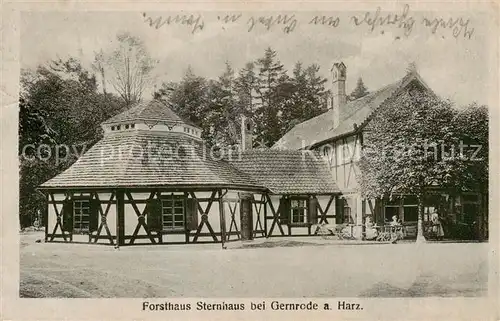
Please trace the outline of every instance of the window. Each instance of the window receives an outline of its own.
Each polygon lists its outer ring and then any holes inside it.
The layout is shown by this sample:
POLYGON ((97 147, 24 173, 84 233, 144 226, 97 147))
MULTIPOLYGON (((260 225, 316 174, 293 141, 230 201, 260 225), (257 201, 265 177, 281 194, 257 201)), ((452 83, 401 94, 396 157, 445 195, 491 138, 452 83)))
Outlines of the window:
POLYGON ((129 124, 126 124, 125 127, 125 129, 129 129, 129 124))
POLYGON ((119 125, 115 128, 118 130, 122 129, 121 128, 121 126, 119 125))
POLYGON ((405 195, 403 199, 403 222, 414 222, 418 221, 418 200, 417 196, 413 195, 405 195))
POLYGON ((405 206, 404 209, 404 216, 403 221, 406 222, 414 222, 418 221, 418 207, 416 206, 405 206))
POLYGON ((111 126, 111 130, 114 131, 115 130, 115 126, 111 126))
POLYGON ((404 205, 418 205, 418 200, 417 196, 413 195, 405 195, 404 198, 404 205))
POLYGON ((395 216, 399 217, 399 211, 400 207, 398 206, 385 206, 385 220, 386 222, 390 222, 393 220, 392 217, 395 216))
POLYGON ((135 124, 131 124, 130 127, 131 128, 135 128, 135 124))
POLYGON ((163 229, 180 229, 184 228, 185 204, 185 199, 181 196, 177 196, 173 195, 166 198, 162 199, 162 223, 163 229))
POLYGON ((85 232, 89 232, 89 226, 90 204, 90 200, 75 200, 73 206, 74 221, 73 225, 75 233, 85 232))
POLYGON ((291 212, 291 223, 293 224, 297 224, 306 223, 306 219, 307 215, 306 216, 307 208, 307 201, 304 199, 292 199, 290 204, 291 212))
POLYGON ((462 194, 463 202, 465 203, 469 202, 474 203, 478 202, 478 195, 476 194, 464 194, 463 196, 462 194))

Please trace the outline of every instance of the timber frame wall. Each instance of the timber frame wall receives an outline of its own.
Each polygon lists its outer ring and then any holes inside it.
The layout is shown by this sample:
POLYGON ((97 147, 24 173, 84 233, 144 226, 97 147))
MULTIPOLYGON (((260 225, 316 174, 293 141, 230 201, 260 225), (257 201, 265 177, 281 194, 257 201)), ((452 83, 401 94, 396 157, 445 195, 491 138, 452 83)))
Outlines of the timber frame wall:
POLYGON ((336 206, 338 195, 298 195, 308 201, 307 223, 298 225, 289 223, 290 208, 288 200, 295 196, 269 194, 261 191, 245 191, 222 188, 177 189, 125 188, 123 189, 75 189, 71 190, 55 189, 45 190, 47 205, 44 215, 45 229, 45 242, 74 242, 73 223, 74 216, 73 201, 80 199, 88 200, 90 205, 88 233, 85 233, 88 243, 104 242, 115 247, 145 243, 136 241, 143 240, 150 244, 222 243, 223 248, 225 243, 245 239, 286 236, 311 236, 316 234, 317 230, 313 230, 315 224, 331 224, 338 221, 336 206), (148 203, 161 200, 163 195, 169 195, 175 193, 195 202, 190 202, 197 219, 187 222, 187 216, 185 212, 185 228, 174 230, 164 230, 160 228, 154 228, 148 217, 148 203), (133 208, 135 219, 125 215, 125 207, 133 208), (174 242, 164 239, 174 235, 184 238, 174 242), (133 196, 138 192, 147 197, 139 198, 133 196), (251 194, 246 201, 242 194, 251 194), (55 224, 48 226, 52 218, 55 224), (135 226, 131 233, 130 223, 135 226), (200 197, 199 192, 209 196, 200 197))

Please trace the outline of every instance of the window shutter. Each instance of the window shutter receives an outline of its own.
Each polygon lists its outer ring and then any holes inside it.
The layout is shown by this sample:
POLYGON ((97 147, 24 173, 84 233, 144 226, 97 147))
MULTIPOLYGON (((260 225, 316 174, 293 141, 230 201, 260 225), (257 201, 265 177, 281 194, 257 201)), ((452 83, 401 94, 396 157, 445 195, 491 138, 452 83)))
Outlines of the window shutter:
POLYGON ((343 222, 343 211, 344 199, 343 199, 339 197, 335 199, 335 218, 336 224, 342 224, 343 222))
POLYGON ((290 210, 290 199, 287 199, 283 197, 280 200, 280 211, 279 215, 280 219, 280 224, 287 225, 285 224, 289 224, 290 210))
POLYGON ((187 199, 186 200, 186 229, 191 230, 197 230, 198 226, 198 204, 197 199, 193 198, 189 198, 187 199))
POLYGON ((62 212, 63 220, 62 226, 63 230, 69 232, 73 232, 73 215, 74 217, 73 208, 73 201, 71 200, 65 200, 63 204, 62 212))
POLYGON ((147 202, 145 211, 147 219, 147 223, 148 227, 151 231, 161 231, 162 229, 162 211, 161 200, 157 199, 151 199, 147 201, 147 202))
POLYGON ((92 199, 91 201, 90 199, 90 205, 89 226, 89 230, 90 232, 97 231, 100 213, 99 209, 100 205, 100 201, 96 199, 92 199))
POLYGON ((313 224, 317 224, 318 220, 318 202, 316 198, 314 197, 308 199, 308 223, 313 224))

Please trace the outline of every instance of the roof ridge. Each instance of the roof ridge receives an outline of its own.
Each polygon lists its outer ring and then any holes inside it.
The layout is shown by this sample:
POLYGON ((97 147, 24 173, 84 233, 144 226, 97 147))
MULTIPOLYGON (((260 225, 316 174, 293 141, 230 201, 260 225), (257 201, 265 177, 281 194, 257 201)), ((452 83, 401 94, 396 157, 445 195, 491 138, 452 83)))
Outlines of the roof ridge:
MULTIPOLYGON (((347 104, 351 103, 352 102, 358 102, 364 99, 366 99, 382 91, 387 89, 389 87, 395 85, 400 82, 405 78, 403 76, 403 78, 397 81, 383 86, 372 92, 371 92, 364 96, 358 98, 354 100, 348 101, 347 104)), ((327 109, 326 111, 320 114, 302 122, 296 125, 290 129, 287 133, 294 129, 295 127, 306 124, 309 122, 311 122, 317 118, 321 117, 327 113, 331 112, 332 109, 327 109)), ((345 119, 349 117, 345 117, 344 119, 345 119)), ((350 116, 353 114, 349 115, 350 116)))
POLYGON ((339 115, 340 119, 339 126, 333 128, 331 119, 332 108, 316 116, 296 125, 286 132, 272 147, 274 149, 301 149, 308 147, 349 134, 357 130, 366 124, 372 118, 374 113, 391 97, 413 81, 417 81, 423 85, 426 89, 433 93, 417 72, 407 74, 392 83, 387 84, 364 96, 348 102, 339 115))

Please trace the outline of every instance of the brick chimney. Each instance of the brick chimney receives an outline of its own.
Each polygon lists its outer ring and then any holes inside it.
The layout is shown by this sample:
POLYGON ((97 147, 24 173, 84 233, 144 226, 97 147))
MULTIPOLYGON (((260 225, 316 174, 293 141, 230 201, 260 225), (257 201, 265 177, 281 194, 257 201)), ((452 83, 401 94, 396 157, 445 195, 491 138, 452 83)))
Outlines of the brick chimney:
POLYGON ((243 115, 241 117, 241 150, 243 151, 252 149, 253 145, 253 123, 251 119, 243 115))
POLYGON ((339 124, 339 120, 341 111, 347 103, 346 86, 345 84, 346 80, 346 68, 345 63, 341 62, 339 63, 334 63, 331 69, 332 80, 331 97, 331 102, 329 108, 333 110, 333 128, 336 128, 339 124))

